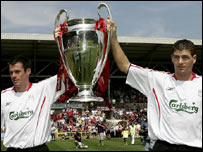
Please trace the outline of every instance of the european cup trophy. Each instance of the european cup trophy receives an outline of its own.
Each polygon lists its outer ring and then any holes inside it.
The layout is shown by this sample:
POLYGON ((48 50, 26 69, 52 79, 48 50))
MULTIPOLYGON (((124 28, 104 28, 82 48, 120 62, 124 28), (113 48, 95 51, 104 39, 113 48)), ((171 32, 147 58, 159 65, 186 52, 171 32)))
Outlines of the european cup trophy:
MULTIPOLYGON (((69 16, 67 11, 65 9, 61 9, 58 13, 55 22, 55 28, 61 24, 59 22, 63 13, 65 13, 65 18, 64 23, 67 27, 62 34, 59 40, 56 40, 58 45, 59 50, 64 66, 69 77, 77 88, 78 88, 78 92, 77 96, 69 98, 69 101, 82 102, 90 102, 103 101, 103 98, 94 96, 93 92, 93 88, 97 82, 103 70, 108 54, 110 47, 111 31, 107 32, 102 31, 100 25, 96 20, 91 18, 82 18, 69 20, 69 16)), ((97 8, 97 11, 100 19, 101 19, 100 10, 103 6, 107 9, 110 19, 112 19, 110 10, 108 6, 104 3, 100 3, 97 8)))

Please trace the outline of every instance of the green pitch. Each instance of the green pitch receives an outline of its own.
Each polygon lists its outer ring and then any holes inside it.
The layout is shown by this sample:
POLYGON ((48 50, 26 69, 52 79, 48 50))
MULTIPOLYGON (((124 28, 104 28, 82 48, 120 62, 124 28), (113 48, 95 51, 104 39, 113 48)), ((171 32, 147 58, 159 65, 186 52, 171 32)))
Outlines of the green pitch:
MULTIPOLYGON (((141 145, 141 143, 140 139, 135 139, 135 145, 130 145, 130 137, 128 140, 128 144, 129 145, 125 146, 122 138, 113 138, 109 140, 105 139, 104 144, 104 146, 99 146, 99 142, 97 138, 93 139, 84 139, 83 142, 86 145, 88 145, 88 149, 76 149, 74 144, 74 140, 72 139, 63 140, 53 141, 47 144, 51 152, 52 151, 144 151, 144 146, 141 145)), ((5 151, 6 149, 3 145, 1 140, 1 151, 5 151)))

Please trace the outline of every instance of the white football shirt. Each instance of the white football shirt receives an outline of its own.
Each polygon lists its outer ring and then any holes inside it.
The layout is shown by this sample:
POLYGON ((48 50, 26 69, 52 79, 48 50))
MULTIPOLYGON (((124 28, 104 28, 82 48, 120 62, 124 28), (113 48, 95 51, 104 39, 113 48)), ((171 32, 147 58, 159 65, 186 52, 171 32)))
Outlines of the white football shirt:
POLYGON ((23 92, 16 92, 14 87, 1 91, 1 128, 5 123, 6 131, 3 144, 4 143, 5 147, 27 148, 30 147, 37 146, 50 141, 51 139, 51 119, 50 114, 51 110, 51 106, 64 92, 65 88, 63 83, 61 91, 56 91, 57 75, 44 80, 37 83, 31 83, 27 91, 23 92))
POLYGON ((127 76, 126 83, 138 90, 142 93, 147 96, 148 102, 147 107, 149 131, 149 135, 151 139, 156 140, 158 139, 164 141, 168 142, 172 144, 193 146, 194 147, 202 147, 202 76, 198 76, 197 74, 193 73, 193 79, 190 81, 181 81, 177 80, 174 74, 164 72, 156 71, 150 69, 144 68, 131 64, 127 76))

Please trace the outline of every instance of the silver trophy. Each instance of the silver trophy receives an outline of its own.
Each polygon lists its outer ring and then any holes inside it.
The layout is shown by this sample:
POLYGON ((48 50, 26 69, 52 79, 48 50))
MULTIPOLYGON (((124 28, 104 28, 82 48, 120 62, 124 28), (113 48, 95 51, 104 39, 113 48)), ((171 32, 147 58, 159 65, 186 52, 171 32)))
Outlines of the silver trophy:
MULTIPOLYGON (((93 88, 97 82, 103 70, 108 54, 110 47, 111 31, 108 32, 107 40, 108 41, 104 42, 105 36, 104 32, 95 29, 96 25, 96 20, 91 18, 82 18, 69 20, 69 15, 65 9, 61 9, 58 13, 55 22, 55 27, 59 26, 59 22, 61 17, 61 15, 65 13, 65 18, 64 23, 68 23, 68 32, 63 33, 60 38, 60 44, 57 38, 57 42, 60 54, 64 65, 68 75, 74 84, 78 89, 78 93, 76 97, 69 98, 69 101, 82 102, 90 102, 103 101, 103 98, 94 96, 93 92, 93 88)), ((100 9, 103 7, 107 8, 108 14, 111 20, 112 19, 110 10, 108 6, 104 3, 100 3, 97 8, 98 16, 100 17, 100 9)))

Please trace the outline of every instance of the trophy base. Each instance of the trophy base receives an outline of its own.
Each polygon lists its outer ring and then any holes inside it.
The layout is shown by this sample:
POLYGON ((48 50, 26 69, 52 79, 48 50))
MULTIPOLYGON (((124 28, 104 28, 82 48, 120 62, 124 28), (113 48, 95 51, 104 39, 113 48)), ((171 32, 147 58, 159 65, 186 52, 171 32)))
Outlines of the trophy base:
POLYGON ((85 86, 80 87, 82 86, 78 87, 79 89, 79 91, 76 97, 72 97, 68 100, 71 102, 78 102, 82 103, 95 102, 102 102, 105 100, 101 97, 98 97, 94 96, 92 90, 89 86, 87 86, 83 87, 85 86))
POLYGON ((85 102, 103 102, 104 100, 104 99, 100 97, 88 96, 80 96, 76 97, 73 97, 68 100, 71 102, 82 102, 80 103, 85 102))

